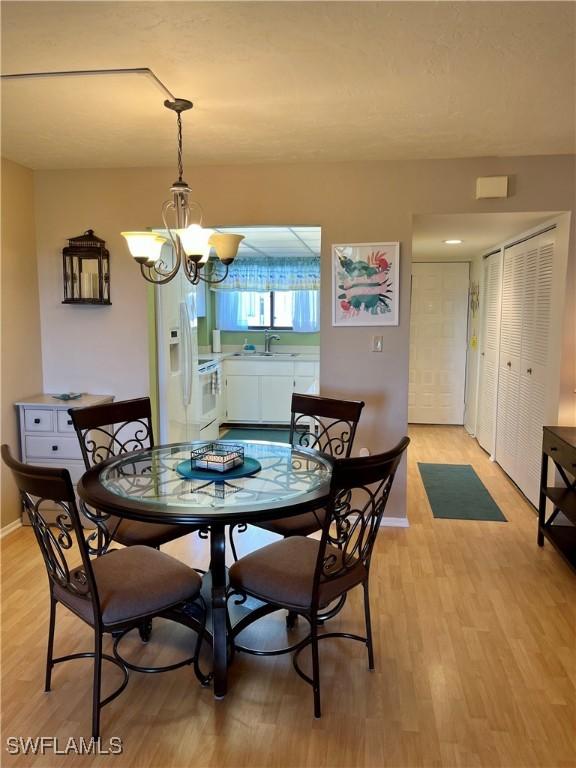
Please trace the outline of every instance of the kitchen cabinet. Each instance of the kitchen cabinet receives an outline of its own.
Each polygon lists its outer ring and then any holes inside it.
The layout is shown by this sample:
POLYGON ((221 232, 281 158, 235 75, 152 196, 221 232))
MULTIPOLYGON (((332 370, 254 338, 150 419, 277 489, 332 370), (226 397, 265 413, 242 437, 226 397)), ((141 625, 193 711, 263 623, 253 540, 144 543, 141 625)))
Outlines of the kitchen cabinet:
MULTIPOLYGON (((79 443, 68 410, 72 408, 87 407, 114 401, 111 395, 83 395, 78 399, 66 401, 56 399, 49 394, 40 394, 15 403, 18 414, 20 441, 20 454, 22 462, 38 466, 65 468, 70 472, 72 483, 76 484, 85 471, 79 443)), ((60 508, 54 505, 54 518, 60 508)), ((26 515, 25 523, 29 522, 26 515)))
POLYGON ((252 423, 289 424, 291 415, 291 400, 293 392, 308 394, 318 393, 318 361, 277 358, 273 359, 250 359, 228 358, 223 361, 225 385, 224 392, 226 402, 224 412, 224 421, 231 423, 252 423))
POLYGON ((260 401, 261 407, 260 418, 264 423, 289 422, 291 418, 291 399, 294 388, 294 382, 293 377, 287 376, 267 376, 261 378, 261 386, 260 401))
POLYGON ((232 375, 226 377, 226 406, 225 421, 259 421, 260 417, 260 377, 252 375, 232 375))

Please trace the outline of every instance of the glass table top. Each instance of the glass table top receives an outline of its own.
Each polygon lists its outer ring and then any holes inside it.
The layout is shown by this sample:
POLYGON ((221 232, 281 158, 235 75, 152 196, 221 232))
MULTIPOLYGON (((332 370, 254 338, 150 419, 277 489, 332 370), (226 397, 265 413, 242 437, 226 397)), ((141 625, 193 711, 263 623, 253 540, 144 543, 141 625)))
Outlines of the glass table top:
POLYGON ((217 441, 238 444, 244 448, 245 456, 257 460, 262 468, 252 476, 227 480, 224 472, 221 480, 189 479, 182 477, 175 468, 182 462, 190 459, 190 450, 206 444, 206 441, 160 446, 131 455, 121 456, 103 469, 97 479, 105 490, 117 497, 161 508, 185 508, 191 511, 221 510, 231 514, 245 510, 265 510, 296 505, 328 494, 331 475, 331 464, 327 457, 315 451, 286 444, 256 441, 217 441))

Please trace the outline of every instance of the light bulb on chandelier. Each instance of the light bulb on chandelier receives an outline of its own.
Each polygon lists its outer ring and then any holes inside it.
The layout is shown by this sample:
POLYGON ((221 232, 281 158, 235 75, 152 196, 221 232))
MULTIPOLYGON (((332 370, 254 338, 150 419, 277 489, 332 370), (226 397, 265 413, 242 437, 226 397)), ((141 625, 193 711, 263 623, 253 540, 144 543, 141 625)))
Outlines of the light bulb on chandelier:
POLYGON ((237 255, 239 245, 244 235, 216 233, 213 229, 202 228, 202 209, 199 203, 190 200, 191 189, 183 179, 182 144, 182 128, 181 113, 192 108, 192 102, 177 98, 172 101, 166 100, 163 105, 177 113, 178 145, 178 179, 171 187, 172 199, 163 203, 162 212, 164 227, 163 231, 122 232, 131 254, 140 265, 142 275, 147 281, 157 284, 167 283, 175 277, 181 266, 187 279, 195 285, 201 280, 209 283, 220 283, 227 277, 229 266, 237 255), (209 260, 213 248, 223 269, 212 273, 202 272, 209 260), (169 241, 172 245, 172 264, 167 263, 162 256, 162 248, 169 241), (192 208, 199 210, 199 221, 193 221, 192 208), (171 215, 174 220, 174 226, 170 226, 168 219, 171 215))

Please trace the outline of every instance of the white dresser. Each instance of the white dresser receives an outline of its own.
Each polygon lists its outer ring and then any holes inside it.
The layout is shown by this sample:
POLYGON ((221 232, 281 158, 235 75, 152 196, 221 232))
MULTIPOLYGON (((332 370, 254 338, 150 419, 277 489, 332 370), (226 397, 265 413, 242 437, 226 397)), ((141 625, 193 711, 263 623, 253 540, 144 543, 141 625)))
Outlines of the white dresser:
POLYGON ((85 394, 80 398, 68 401, 59 400, 48 394, 40 394, 15 403, 18 412, 21 461, 32 465, 60 467, 68 469, 73 483, 76 484, 85 471, 84 465, 78 440, 68 412, 69 408, 87 407, 113 401, 114 397, 110 395, 95 395, 85 394))

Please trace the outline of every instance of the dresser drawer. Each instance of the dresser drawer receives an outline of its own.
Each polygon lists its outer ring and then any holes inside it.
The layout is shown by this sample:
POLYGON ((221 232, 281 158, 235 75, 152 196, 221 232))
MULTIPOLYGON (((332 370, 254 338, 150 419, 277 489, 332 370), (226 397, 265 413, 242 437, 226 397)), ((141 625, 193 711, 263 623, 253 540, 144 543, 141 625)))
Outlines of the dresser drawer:
POLYGON ((576 469, 576 462, 574 450, 556 435, 545 429, 543 435, 543 452, 550 456, 553 460, 573 474, 576 469))
POLYGON ((71 433, 76 434, 74 429, 72 420, 68 412, 63 410, 59 410, 56 412, 57 418, 57 428, 58 432, 71 433))
POLYGON ((63 459, 82 459, 79 443, 76 437, 61 437, 60 435, 48 436, 27 436, 25 437, 26 451, 26 455, 28 459, 32 458, 63 459))
POLYGON ((48 432, 53 431, 54 427, 53 422, 53 410, 37 409, 24 408, 24 425, 27 432, 48 432))

